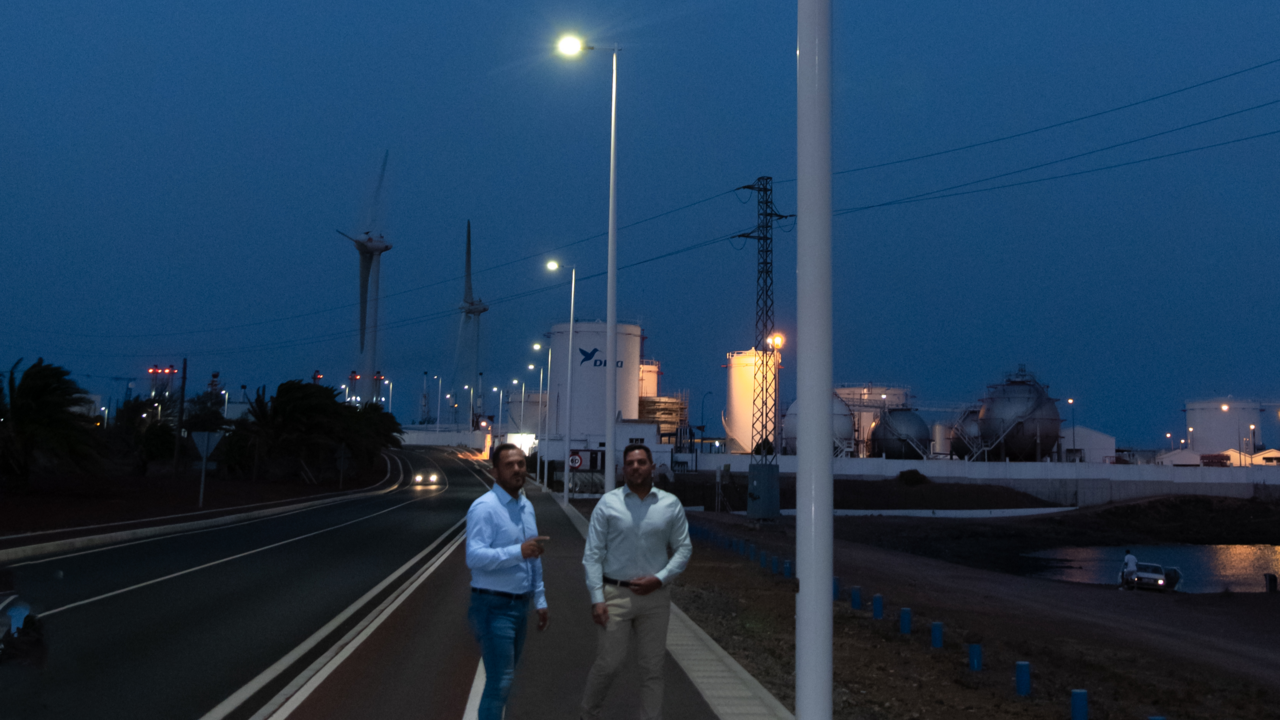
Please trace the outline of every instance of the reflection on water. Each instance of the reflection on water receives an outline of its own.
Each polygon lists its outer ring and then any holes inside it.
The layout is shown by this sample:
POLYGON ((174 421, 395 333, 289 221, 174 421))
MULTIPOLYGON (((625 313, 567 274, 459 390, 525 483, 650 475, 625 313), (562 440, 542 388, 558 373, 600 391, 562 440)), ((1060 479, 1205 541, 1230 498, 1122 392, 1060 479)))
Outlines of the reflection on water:
POLYGON ((1139 561, 1181 568, 1183 579, 1177 591, 1195 593, 1213 593, 1228 588, 1234 592, 1261 592, 1265 590, 1264 573, 1280 574, 1280 546, 1266 545, 1172 545, 1164 546, 1094 547, 1067 547, 1031 553, 1030 556, 1060 561, 1064 566, 1037 573, 1037 577, 1084 583, 1115 584, 1126 550, 1132 550, 1139 561))

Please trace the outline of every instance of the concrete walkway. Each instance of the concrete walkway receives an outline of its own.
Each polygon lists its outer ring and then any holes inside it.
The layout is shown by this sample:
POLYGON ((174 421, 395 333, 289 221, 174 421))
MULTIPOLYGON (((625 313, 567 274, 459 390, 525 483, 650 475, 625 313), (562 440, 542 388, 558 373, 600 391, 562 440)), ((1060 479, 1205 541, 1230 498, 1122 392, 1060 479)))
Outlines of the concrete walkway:
MULTIPOLYGON (((586 677, 595 656, 596 628, 590 618, 590 602, 583 578, 582 559, 587 522, 575 508, 562 506, 549 495, 530 483, 528 493, 537 514, 540 532, 551 537, 543 562, 552 625, 540 635, 531 629, 506 714, 508 720, 576 719, 586 677)), ((674 605, 668 635, 668 650, 665 677, 664 716, 670 720, 728 720, 742 718, 793 720, 793 716, 738 664, 674 605)), ((633 656, 609 695, 604 716, 627 720, 638 715, 639 684, 635 677, 636 667, 633 656)))

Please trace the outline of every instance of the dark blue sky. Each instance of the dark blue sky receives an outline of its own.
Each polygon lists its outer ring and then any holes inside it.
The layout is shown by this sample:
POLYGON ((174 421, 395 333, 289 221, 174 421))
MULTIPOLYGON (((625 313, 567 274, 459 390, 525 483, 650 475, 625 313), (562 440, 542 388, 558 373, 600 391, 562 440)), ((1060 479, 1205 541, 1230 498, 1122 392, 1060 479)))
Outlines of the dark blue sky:
MULTIPOLYGON (((423 370, 452 372, 465 222, 473 221, 477 293, 492 306, 484 318, 486 377, 523 377, 530 343, 567 314, 567 288, 542 268, 548 256, 578 265, 581 277, 604 271, 607 209, 609 55, 601 50, 571 62, 551 52, 562 31, 579 31, 600 47, 621 43, 619 98, 620 319, 642 322, 649 355, 663 362, 665 390, 689 389, 694 423, 706 389, 709 420, 723 406, 725 353, 752 344, 755 244, 716 242, 633 268, 625 266, 751 228, 755 198, 726 191, 772 175, 780 212, 795 211, 795 4, 771 2, 192 3, 133 0, 122 2, 9 3, 0 8, 0 43, 7 49, 0 87, 0 216, 6 237, 3 356, 68 365, 92 391, 120 397, 121 384, 83 376, 134 376, 189 356, 195 386, 219 369, 229 385, 270 385, 320 369, 332 380, 354 367, 357 253, 334 230, 359 231, 384 150, 391 150, 385 198, 386 238, 396 246, 383 260, 382 370, 397 383, 395 409, 403 420, 415 417, 423 370), (638 225, 638 221, 708 198, 702 204, 638 225)), ((922 403, 969 400, 1024 362, 1061 397, 1077 397, 1079 422, 1118 436, 1120 443, 1154 447, 1182 426, 1182 401, 1222 395, 1280 400, 1274 306, 1280 134, 1071 178, 841 214, 835 221, 836 381, 909 384, 922 403)), ((845 171, 995 139, 1125 105, 1280 58, 1280 7, 1271 2, 1195 3, 836 3, 834 168, 845 171)), ((1135 107, 1004 142, 836 177, 835 207, 861 208, 1014 171, 1280 100, 1279 63, 1135 107)), ((1280 130, 1280 103, 988 183, 968 190, 1098 168, 1280 130)), ((784 333, 794 327, 795 247, 789 224, 776 233, 778 321, 784 333)), ((603 278, 580 281, 579 318, 603 318, 603 278)), ((792 356, 783 396, 795 386, 792 356)))

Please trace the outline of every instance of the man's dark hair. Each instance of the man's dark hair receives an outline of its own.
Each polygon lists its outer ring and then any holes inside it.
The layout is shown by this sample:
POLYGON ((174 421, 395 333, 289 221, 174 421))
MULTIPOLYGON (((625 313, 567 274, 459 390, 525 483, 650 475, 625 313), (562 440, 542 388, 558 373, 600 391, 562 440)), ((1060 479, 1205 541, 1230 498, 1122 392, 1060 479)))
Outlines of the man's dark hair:
POLYGON ((509 450, 520 450, 519 446, 511 443, 503 443, 493 448, 490 458, 495 468, 500 462, 502 453, 503 453, 509 450))
POLYGON ((627 456, 634 451, 641 450, 646 454, 651 465, 653 462, 653 458, 650 450, 645 444, 634 443, 625 447, 623 454, 624 463, 627 456))

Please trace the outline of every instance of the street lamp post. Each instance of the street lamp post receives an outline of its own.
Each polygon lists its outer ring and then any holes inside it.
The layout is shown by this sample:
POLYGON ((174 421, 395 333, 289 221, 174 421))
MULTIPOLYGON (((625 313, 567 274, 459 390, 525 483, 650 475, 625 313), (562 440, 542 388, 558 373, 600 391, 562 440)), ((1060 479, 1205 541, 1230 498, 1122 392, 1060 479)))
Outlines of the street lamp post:
MULTIPOLYGON (((617 285, 616 158, 617 61, 619 48, 616 44, 613 49, 612 58, 611 118, 610 127, 610 175, 607 254, 608 258, 607 273, 605 415, 605 470, 604 491, 609 492, 616 487, 616 466, 615 445, 617 406, 617 322, 616 303, 617 285)), ((566 56, 577 56, 584 50, 593 50, 594 46, 587 46, 578 38, 567 36, 558 41, 558 50, 566 56)))
POLYGON ((1074 399, 1069 398, 1068 403, 1071 409, 1072 415, 1072 439, 1073 443, 1072 448, 1076 453, 1077 457, 1081 456, 1077 443, 1076 436, 1076 427, 1074 403, 1074 399))
POLYGON ((493 430, 495 437, 495 439, 501 435, 502 412, 503 390, 498 387, 494 387, 493 390, 499 393, 497 420, 496 424, 493 430))
MULTIPOLYGON (((569 501, 570 440, 572 413, 572 352, 574 332, 574 320, 576 289, 576 266, 570 266, 571 272, 571 291, 568 338, 568 350, 566 354, 566 388, 564 448, 564 474, 563 497, 565 504, 569 501)), ((555 261, 549 261, 546 266, 554 272, 561 266, 555 261)))

